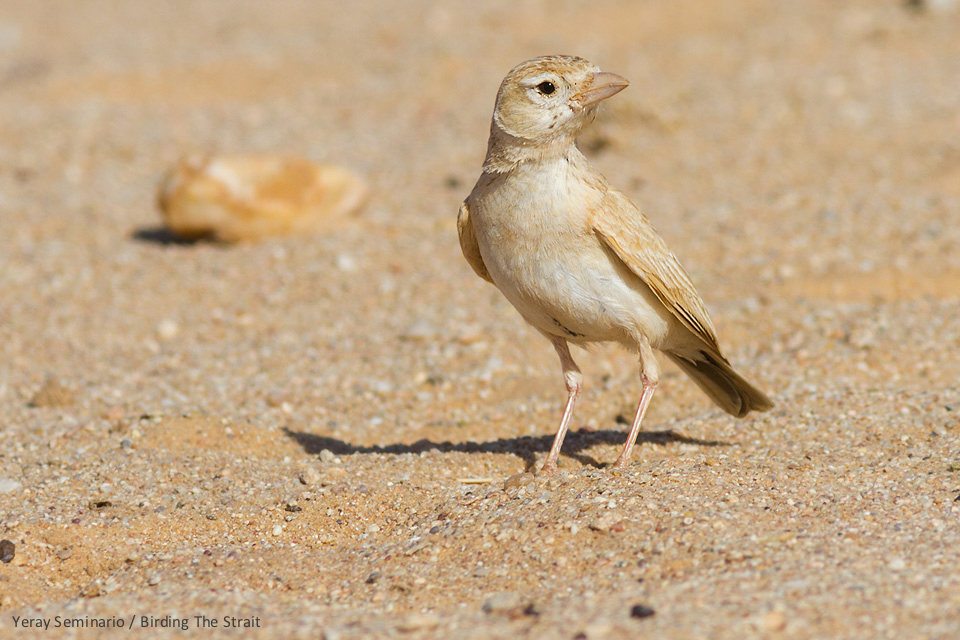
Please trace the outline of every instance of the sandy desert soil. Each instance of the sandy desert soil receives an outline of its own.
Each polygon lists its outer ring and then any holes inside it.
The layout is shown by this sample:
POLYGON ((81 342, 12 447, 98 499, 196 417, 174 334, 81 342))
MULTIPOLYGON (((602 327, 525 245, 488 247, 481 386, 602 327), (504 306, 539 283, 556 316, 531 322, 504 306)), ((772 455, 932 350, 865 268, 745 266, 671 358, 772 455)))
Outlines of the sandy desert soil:
POLYGON ((16 544, 15 558, 0 567, 1 637, 500 638, 951 638, 960 631, 960 11, 912 9, 897 1, 729 0, 406 2, 394 9, 375 2, 3 1, 0 15, 0 536, 16 544), (553 349, 461 258, 453 219, 479 173, 495 91, 507 69, 545 52, 579 54, 633 82, 606 107, 581 144, 594 163, 645 210, 683 261, 709 306, 731 361, 777 400, 775 410, 737 422, 668 365, 629 470, 610 470, 640 389, 634 356, 609 346, 578 354, 587 382, 555 479, 509 478, 534 469, 550 444, 565 392, 553 349), (232 247, 171 242, 158 228, 155 192, 161 174, 185 153, 286 152, 346 166, 368 177, 374 194, 361 214, 320 234, 232 247), (23 629, 24 619, 55 622, 124 623, 124 629, 23 629), (219 625, 199 632, 202 615, 219 625))

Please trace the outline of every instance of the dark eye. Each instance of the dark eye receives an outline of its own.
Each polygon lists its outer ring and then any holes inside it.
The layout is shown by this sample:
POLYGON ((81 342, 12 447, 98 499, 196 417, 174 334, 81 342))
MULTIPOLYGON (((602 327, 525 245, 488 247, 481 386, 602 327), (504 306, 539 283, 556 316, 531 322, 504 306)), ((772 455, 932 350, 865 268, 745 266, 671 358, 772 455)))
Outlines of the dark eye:
POLYGON ((537 85, 536 88, 541 94, 548 95, 554 93, 556 89, 553 83, 548 81, 544 81, 537 85))

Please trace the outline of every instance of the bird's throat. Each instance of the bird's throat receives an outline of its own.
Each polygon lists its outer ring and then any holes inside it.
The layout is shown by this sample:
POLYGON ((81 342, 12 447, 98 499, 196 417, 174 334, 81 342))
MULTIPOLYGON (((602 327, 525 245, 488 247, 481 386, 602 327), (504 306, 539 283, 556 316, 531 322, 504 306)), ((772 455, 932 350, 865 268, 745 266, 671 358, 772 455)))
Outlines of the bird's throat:
POLYGON ((491 131, 487 152, 483 167, 484 171, 490 173, 502 173, 510 171, 524 163, 549 161, 572 155, 581 155, 575 144, 575 139, 568 136, 559 135, 545 141, 532 141, 514 136, 494 127, 491 131))

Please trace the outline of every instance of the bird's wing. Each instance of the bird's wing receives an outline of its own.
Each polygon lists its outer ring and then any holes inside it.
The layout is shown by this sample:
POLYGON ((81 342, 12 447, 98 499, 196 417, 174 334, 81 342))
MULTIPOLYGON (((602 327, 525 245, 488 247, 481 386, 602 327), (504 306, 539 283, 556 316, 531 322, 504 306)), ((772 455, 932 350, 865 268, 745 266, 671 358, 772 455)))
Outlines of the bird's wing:
POLYGON ((721 353, 713 323, 689 277, 673 253, 655 230, 649 221, 626 196, 613 188, 609 187, 599 208, 593 212, 591 223, 599 237, 630 270, 647 284, 661 302, 692 332, 707 344, 721 353))
POLYGON ((489 282, 494 283, 483 261, 480 251, 475 229, 470 216, 468 201, 464 201, 460 208, 457 220, 457 224, 460 244, 464 256, 477 275, 489 282))

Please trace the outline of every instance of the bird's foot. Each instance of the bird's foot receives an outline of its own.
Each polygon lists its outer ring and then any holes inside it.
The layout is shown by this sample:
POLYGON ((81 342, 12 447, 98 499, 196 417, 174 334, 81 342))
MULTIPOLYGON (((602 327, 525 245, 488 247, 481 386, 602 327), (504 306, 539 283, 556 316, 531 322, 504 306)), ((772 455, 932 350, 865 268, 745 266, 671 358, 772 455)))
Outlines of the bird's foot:
POLYGON ((537 477, 551 477, 556 474, 558 469, 557 465, 555 461, 547 460, 543 465, 537 473, 537 477))

